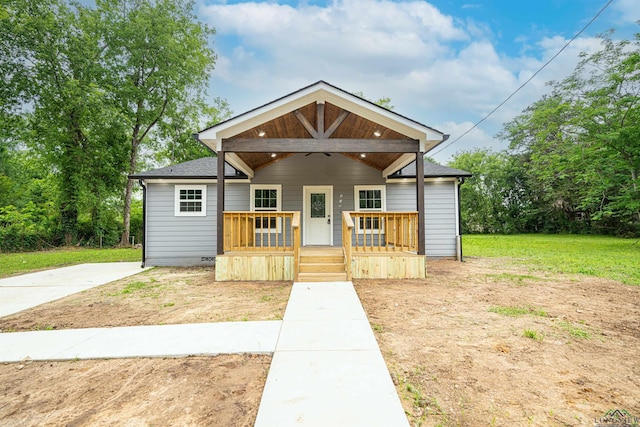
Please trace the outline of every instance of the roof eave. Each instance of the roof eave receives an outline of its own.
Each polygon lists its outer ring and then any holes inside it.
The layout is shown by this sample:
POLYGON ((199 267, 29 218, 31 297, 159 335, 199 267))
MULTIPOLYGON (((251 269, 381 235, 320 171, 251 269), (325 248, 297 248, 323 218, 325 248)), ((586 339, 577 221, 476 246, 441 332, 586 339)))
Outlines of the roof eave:
POLYGON ((352 94, 323 81, 319 81, 261 106, 203 130, 196 137, 211 150, 220 151, 222 139, 231 137, 252 128, 314 102, 328 102, 349 111, 420 141, 422 150, 431 150, 449 137, 439 131, 352 94), (436 141, 435 145, 426 147, 436 141))

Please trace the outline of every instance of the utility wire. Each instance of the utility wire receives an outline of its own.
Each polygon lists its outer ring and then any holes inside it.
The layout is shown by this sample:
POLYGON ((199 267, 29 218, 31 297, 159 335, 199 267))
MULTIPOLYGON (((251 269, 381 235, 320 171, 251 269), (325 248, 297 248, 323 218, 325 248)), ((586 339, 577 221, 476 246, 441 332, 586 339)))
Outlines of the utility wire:
POLYGON ((610 6, 613 0, 609 0, 586 25, 578 32, 553 56, 546 62, 529 78, 497 106, 462 134, 433 153, 430 153, 431 156, 436 155, 461 139, 468 134, 482 123, 505 104, 531 81, 557 57, 574 41, 604 12, 606 8, 610 6))

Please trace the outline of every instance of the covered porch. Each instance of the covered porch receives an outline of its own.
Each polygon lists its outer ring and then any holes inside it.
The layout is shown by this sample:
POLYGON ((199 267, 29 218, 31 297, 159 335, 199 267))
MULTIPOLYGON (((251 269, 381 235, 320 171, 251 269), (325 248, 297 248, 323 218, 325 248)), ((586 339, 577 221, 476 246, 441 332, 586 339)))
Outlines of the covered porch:
POLYGON ((418 212, 355 212, 343 211, 341 220, 342 242, 340 247, 324 246, 301 246, 301 212, 293 211, 267 213, 234 211, 223 213, 224 223, 223 253, 216 256, 216 280, 282 280, 305 281, 342 281, 363 278, 424 278, 426 274, 426 256, 419 254, 418 212))
POLYGON ((319 262, 307 262, 301 255, 305 248, 314 246, 341 247, 344 267, 343 281, 355 278, 404 278, 425 277, 425 179, 415 179, 413 188, 398 206, 385 206, 384 189, 387 178, 410 163, 415 163, 416 176, 424 177, 424 154, 446 139, 447 135, 321 81, 200 133, 198 139, 217 153, 217 170, 223 170, 227 163, 248 177, 250 184, 250 211, 227 210, 225 175, 219 174, 216 181, 217 217, 217 237, 216 274, 217 280, 303 280, 310 277, 310 264, 323 264, 319 262), (359 199, 345 193, 358 191, 373 194, 359 199), (327 165, 325 170, 316 169, 319 164, 327 165), (283 193, 287 200, 280 202, 283 193))

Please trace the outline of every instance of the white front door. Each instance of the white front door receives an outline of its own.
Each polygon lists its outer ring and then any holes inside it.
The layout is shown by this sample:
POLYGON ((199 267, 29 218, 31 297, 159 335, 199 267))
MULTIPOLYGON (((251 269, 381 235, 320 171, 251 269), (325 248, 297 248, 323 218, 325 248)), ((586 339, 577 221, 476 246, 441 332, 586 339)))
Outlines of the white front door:
POLYGON ((304 200, 303 211, 304 219, 303 227, 304 231, 303 245, 333 245, 333 235, 332 230, 334 218, 332 218, 332 202, 333 186, 303 186, 304 200))

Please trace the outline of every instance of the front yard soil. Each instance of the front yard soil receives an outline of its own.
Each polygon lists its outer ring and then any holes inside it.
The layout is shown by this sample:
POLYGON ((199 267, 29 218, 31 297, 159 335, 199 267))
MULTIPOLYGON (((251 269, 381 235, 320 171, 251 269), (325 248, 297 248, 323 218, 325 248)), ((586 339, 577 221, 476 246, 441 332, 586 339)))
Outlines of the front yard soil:
MULTIPOLYGON (((512 260, 469 258, 466 263, 430 260, 427 280, 356 281, 356 289, 362 301, 410 421, 413 426, 488 426, 590 426, 609 409, 624 409, 640 417, 640 288, 598 278, 532 271, 512 260)), ((0 425, 144 425, 253 426, 270 360, 268 356, 233 355, 209 358, 108 360, 0 364, 0 425)), ((291 283, 215 283, 210 269, 157 269, 0 319, 0 328, 6 333, 13 331, 150 324, 281 319, 291 287, 291 283)))
MULTIPOLYGON (((272 357, 264 355, 221 355, 214 357, 194 357, 174 359, 134 359, 43 362, 26 361, 0 365, 0 426, 95 426, 99 425, 158 426, 253 426, 272 357)), ((211 268, 157 268, 131 277, 95 288, 0 319, 0 329, 4 332, 99 327, 232 321, 275 320, 282 318, 291 288, 291 282, 267 283, 216 283, 211 268)))
POLYGON ((291 288, 291 282, 215 282, 213 268, 155 268, 137 275, 84 291, 13 315, 0 318, 0 332, 61 329, 192 323, 265 320, 282 320, 291 288))
POLYGON ((593 426, 596 418, 613 409, 623 409, 640 418, 640 287, 592 277, 562 275, 531 271, 511 260, 499 259, 469 259, 464 264, 452 261, 428 262, 429 278, 423 281, 357 281, 356 287, 412 425, 435 426, 593 426))
POLYGON ((90 360, 62 362, 28 362, 0 365, 0 425, 8 426, 253 426, 272 356, 262 355, 225 355, 213 357, 195 357, 175 359, 136 359, 90 360))

